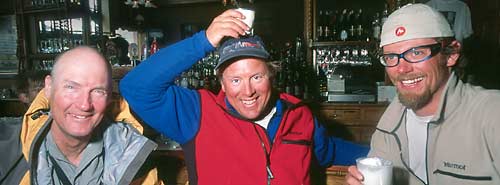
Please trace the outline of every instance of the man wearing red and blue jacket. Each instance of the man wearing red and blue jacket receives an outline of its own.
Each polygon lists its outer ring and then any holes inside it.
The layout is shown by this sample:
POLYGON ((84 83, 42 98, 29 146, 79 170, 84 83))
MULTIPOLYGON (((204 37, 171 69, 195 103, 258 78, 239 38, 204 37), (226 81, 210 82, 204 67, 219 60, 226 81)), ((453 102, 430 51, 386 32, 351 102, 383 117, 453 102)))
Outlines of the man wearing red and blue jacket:
POLYGON ((146 123, 159 132, 180 143, 183 149, 189 174, 189 184, 236 184, 240 185, 273 184, 291 185, 298 184, 310 184, 309 170, 313 156, 323 166, 353 164, 356 158, 367 155, 368 148, 326 135, 326 129, 320 125, 307 107, 299 99, 287 94, 277 92, 271 87, 275 69, 267 60, 269 55, 259 37, 255 36, 238 38, 250 28, 240 20, 245 18, 237 11, 229 10, 214 19, 206 31, 202 31, 186 39, 161 50, 128 73, 120 83, 120 91, 135 113, 146 123), (216 67, 222 90, 216 95, 207 90, 192 90, 174 85, 175 78, 217 47, 224 37, 233 37, 223 42, 219 49, 220 58, 216 67))

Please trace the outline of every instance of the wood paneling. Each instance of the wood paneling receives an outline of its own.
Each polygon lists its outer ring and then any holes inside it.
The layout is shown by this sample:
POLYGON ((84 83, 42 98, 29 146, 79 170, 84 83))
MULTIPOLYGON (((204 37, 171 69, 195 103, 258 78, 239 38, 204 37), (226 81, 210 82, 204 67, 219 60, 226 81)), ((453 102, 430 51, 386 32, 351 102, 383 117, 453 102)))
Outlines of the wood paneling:
POLYGON ((369 144, 372 135, 379 120, 386 108, 387 104, 345 104, 325 103, 320 105, 317 115, 319 119, 327 128, 330 134, 339 137, 364 144, 369 144))

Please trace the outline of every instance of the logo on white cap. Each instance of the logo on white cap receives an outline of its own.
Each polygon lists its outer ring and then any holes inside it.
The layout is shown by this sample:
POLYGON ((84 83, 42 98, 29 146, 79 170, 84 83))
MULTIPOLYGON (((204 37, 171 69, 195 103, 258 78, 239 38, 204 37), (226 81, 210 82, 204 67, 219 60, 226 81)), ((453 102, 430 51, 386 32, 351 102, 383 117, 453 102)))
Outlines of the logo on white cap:
POLYGON ((397 36, 402 36, 406 33, 406 29, 403 27, 398 27, 397 29, 396 27, 395 34, 397 36))

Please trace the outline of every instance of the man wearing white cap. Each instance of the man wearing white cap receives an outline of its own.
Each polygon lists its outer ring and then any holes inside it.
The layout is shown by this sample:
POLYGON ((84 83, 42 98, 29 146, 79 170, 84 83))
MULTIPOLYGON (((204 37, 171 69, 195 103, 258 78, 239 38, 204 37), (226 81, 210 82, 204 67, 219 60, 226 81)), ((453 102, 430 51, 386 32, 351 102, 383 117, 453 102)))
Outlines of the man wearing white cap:
MULTIPOLYGON (((500 184, 500 139, 496 136, 500 135, 500 115, 498 111, 500 104, 500 91, 486 89, 461 82, 454 73, 452 67, 457 64, 460 58, 461 43, 454 39, 454 34, 445 18, 437 11, 424 4, 415 4, 406 6, 396 11, 389 16, 382 29, 380 46, 383 52, 380 61, 386 68, 387 73, 398 92, 398 96, 389 106, 379 122, 376 130, 372 137, 370 156, 376 156, 390 160, 393 164, 393 184, 430 184, 445 185, 500 184)), ((346 179, 347 183, 352 185, 361 184, 364 179, 362 175, 355 166, 351 166, 346 179)))

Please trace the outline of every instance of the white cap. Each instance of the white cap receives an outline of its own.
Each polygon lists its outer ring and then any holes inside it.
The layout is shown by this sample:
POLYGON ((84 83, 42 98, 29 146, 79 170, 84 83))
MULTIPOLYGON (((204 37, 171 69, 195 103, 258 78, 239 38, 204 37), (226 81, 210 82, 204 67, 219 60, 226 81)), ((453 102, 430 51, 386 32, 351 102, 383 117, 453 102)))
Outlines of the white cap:
POLYGON ((453 37, 454 33, 446 19, 441 13, 427 5, 423 4, 409 4, 393 12, 388 18, 382 27, 380 47, 390 44, 402 41, 421 38, 449 37, 453 37))

